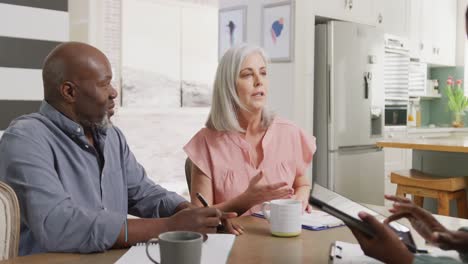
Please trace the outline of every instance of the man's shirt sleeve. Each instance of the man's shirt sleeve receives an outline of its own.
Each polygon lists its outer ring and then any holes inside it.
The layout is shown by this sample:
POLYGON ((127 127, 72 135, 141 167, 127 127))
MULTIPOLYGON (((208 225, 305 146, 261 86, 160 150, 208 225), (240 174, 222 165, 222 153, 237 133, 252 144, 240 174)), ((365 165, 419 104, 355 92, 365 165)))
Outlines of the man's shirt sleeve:
POLYGON ((152 180, 148 178, 144 169, 136 160, 127 143, 121 131, 115 128, 119 135, 121 147, 123 155, 124 168, 127 180, 129 213, 136 216, 149 218, 166 217, 173 215, 177 206, 181 203, 186 201, 183 197, 173 192, 167 190, 159 185, 155 184, 152 180))

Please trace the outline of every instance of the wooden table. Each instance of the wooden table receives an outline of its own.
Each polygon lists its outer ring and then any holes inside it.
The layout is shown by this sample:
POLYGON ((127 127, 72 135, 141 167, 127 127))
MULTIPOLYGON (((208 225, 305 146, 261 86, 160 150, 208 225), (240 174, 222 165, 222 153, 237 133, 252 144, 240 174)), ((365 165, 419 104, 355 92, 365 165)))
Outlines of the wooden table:
MULTIPOLYGON (((312 231, 304 230, 300 236, 293 238, 281 238, 270 236, 269 225, 266 220, 250 216, 240 217, 239 222, 244 226, 246 230, 245 234, 237 237, 231 252, 228 262, 230 264, 286 263, 290 264, 307 263, 328 263, 329 249, 331 243, 338 240, 355 243, 355 239, 347 227, 341 227, 320 231, 312 231)), ((127 250, 111 250, 104 253, 84 254, 51 253, 32 255, 13 259, 5 261, 0 261, 0 264, 51 263, 68 263, 72 264, 77 263, 113 263, 119 259, 127 250)), ((468 226, 468 220, 440 216, 436 216, 444 224, 451 229, 455 229, 461 226, 468 226)), ((372 209, 382 214, 387 215, 387 211, 384 207, 376 206, 368 206, 372 209)), ((423 239, 418 235, 412 232, 418 246, 423 246, 423 239)), ((405 221, 402 223, 409 227, 409 223, 405 221)))

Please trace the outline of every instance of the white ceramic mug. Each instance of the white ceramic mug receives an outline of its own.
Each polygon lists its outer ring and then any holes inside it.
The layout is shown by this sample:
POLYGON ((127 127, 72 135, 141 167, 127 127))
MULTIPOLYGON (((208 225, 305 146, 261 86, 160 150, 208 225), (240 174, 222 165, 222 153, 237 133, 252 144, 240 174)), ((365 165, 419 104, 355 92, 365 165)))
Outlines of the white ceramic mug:
POLYGON ((302 202, 297 200, 289 199, 280 199, 278 200, 274 200, 270 202, 266 202, 262 204, 262 211, 266 219, 270 222, 271 228, 271 232, 274 236, 285 237, 290 237, 297 236, 301 233, 302 227, 301 223, 302 211, 302 202), (269 205, 270 210, 266 210, 269 205))

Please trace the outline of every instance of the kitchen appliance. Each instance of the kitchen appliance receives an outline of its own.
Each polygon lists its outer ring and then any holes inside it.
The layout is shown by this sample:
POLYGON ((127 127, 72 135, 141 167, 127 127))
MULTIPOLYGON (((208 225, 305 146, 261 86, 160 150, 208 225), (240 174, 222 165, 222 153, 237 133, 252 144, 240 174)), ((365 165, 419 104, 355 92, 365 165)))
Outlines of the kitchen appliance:
POLYGON ((389 106, 385 106, 385 126, 406 126, 407 124, 407 120, 408 118, 411 113, 408 113, 408 108, 405 104, 405 106, 395 105, 387 105, 389 106))
POLYGON ((374 143, 382 138, 384 121, 382 112, 384 107, 383 78, 384 40, 383 34, 373 27, 346 22, 332 21, 316 26, 315 45, 314 126, 314 134, 317 139, 317 151, 314 157, 313 172, 317 183, 354 200, 360 202, 383 205, 384 183, 384 155, 382 149, 377 147, 374 143))
POLYGON ((424 85, 420 85, 421 81, 425 79, 425 77, 420 78, 419 69, 421 68, 417 62, 414 62, 411 66, 410 63, 409 48, 407 39, 398 37, 393 35, 385 34, 384 75, 383 87, 385 92, 385 126, 407 126, 408 110, 408 102, 410 94, 410 76, 412 76, 414 92, 416 94, 424 93, 425 89, 424 85), (410 73, 414 71, 414 75, 410 73))

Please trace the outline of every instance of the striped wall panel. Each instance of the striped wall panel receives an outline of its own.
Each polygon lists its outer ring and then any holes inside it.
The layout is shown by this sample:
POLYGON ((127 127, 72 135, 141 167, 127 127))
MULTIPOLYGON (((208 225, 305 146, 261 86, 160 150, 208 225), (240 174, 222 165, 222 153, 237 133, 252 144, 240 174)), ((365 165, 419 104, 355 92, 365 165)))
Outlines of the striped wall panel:
POLYGON ((21 6, 33 7, 37 8, 55 10, 68 12, 68 0, 0 0, 0 3, 2 3, 21 6))
MULTIPOLYGON (((69 39, 69 16, 67 12, 21 6, 0 3, 0 30, 0 36, 35 39, 40 40, 65 41, 69 39)), ((29 1, 33 3, 37 1, 29 1)))
POLYGON ((69 25, 68 0, 0 0, 0 37, 0 82, 0 130, 4 130, 13 119, 21 115, 37 111, 43 98, 42 73, 42 66, 44 58, 55 46, 69 39, 69 25))
MULTIPOLYGON (((37 100, 39 101, 43 99, 42 73, 41 69, 30 69, 12 68, 8 68, 0 67, 0 80, 2 80, 2 87, 0 94, 0 100, 37 100), (3 86, 5 83, 12 84, 3 86)), ((0 105, 0 113, 3 113, 2 108, 0 105)))

